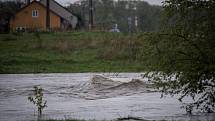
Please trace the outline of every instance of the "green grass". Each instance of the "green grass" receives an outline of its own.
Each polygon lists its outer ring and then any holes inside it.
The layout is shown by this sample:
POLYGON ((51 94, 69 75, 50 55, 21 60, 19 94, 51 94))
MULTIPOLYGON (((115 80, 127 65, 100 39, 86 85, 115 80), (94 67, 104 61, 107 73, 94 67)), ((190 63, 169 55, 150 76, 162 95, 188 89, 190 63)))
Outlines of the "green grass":
POLYGON ((93 32, 66 32, 64 33, 22 33, 0 34, 0 73, 58 73, 81 72, 139 72, 144 70, 144 68, 141 59, 137 59, 135 55, 139 54, 133 49, 139 43, 136 43, 136 35, 129 35, 121 33, 115 33, 93 32))

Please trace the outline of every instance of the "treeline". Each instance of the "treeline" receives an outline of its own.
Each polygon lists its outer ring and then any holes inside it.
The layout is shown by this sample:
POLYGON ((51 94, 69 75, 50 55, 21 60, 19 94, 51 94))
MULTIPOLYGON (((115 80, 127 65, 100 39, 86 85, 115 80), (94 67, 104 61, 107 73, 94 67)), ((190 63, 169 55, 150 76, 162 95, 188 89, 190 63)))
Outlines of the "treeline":
POLYGON ((21 1, 17 0, 15 1, 0 1, 0 32, 5 32, 9 31, 9 23, 10 17, 14 15, 21 7, 24 4, 21 1))
MULTIPOLYGON (((160 6, 151 5, 146 2, 138 0, 134 1, 118 0, 119 1, 109 0, 93 0, 94 22, 94 28, 100 30, 108 30, 112 29, 117 23, 119 29, 123 32, 134 31, 142 32, 149 31, 155 31, 159 30, 160 23, 159 23, 162 10, 162 7, 160 6)), ((9 21, 10 17, 14 15, 23 5, 25 3, 23 3, 19 0, 16 0, 12 1, 0 1, 0 31, 8 31, 9 25, 9 21)), ((78 28, 81 29, 86 29, 88 28, 89 18, 89 1, 87 0, 81 0, 69 5, 67 8, 75 14, 79 19, 79 23, 78 28)))
MULTIPOLYGON (((114 25, 117 24, 119 29, 124 32, 128 32, 129 30, 129 25, 130 27, 130 31, 137 31, 141 32, 150 31, 155 31, 159 30, 161 11, 162 13, 162 7, 160 6, 151 5, 146 2, 138 0, 134 1, 130 1, 120 0, 116 1, 112 0, 93 0, 94 20, 94 27, 101 30, 102 29, 107 30, 113 28, 114 25)), ((68 8, 70 10, 78 16, 80 21, 79 26, 83 28, 88 26, 89 18, 89 9, 88 0, 80 0, 72 4, 69 5, 68 8)))

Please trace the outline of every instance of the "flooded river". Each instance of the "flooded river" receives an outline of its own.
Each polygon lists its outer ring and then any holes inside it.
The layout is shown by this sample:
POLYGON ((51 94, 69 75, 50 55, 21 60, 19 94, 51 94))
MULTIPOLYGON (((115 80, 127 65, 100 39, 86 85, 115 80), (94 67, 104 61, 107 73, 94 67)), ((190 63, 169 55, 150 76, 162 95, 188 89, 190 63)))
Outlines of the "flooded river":
MULTIPOLYGON (((187 115, 183 108, 181 109, 182 104, 175 98, 168 97, 161 99, 160 97, 160 93, 152 89, 146 81, 138 81, 141 77, 141 73, 104 73, 76 73, 72 74, 11 74, 13 75, 4 74, 0 75, 0 121, 23 121, 34 120, 37 118, 36 107, 26 99, 32 92, 34 86, 40 85, 44 90, 45 95, 44 96, 48 106, 44 111, 43 119, 68 119, 73 118, 89 120, 95 119, 98 120, 111 120, 122 117, 139 117, 148 120, 165 120, 206 121, 215 121, 215 114, 194 113, 194 115, 187 115)), ((188 98, 187 101, 191 101, 188 98)))

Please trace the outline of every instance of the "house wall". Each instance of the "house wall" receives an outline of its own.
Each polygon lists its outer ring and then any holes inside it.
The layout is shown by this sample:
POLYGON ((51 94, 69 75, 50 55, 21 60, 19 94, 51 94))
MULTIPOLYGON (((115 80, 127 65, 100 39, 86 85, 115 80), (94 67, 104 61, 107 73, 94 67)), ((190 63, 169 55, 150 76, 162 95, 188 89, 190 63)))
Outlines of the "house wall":
MULTIPOLYGON (((69 11, 62 6, 54 0, 50 0, 50 9, 59 15, 66 20, 67 20, 70 25, 72 25, 72 29, 75 29, 78 23, 78 18, 69 11)), ((46 0, 40 0, 40 3, 46 6, 46 0)))
MULTIPOLYGON (((40 4, 36 2, 32 2, 30 5, 24 8, 20 11, 12 18, 11 17, 10 24, 10 29, 13 31, 17 30, 16 29, 16 27, 24 27, 28 29, 34 30, 36 29, 40 29, 42 31, 46 30, 46 8, 40 4), (38 17, 32 17, 32 11, 34 10, 38 10, 38 17)), ((60 17, 52 12, 50 12, 50 28, 53 29, 60 29, 61 23, 61 21, 60 17)))

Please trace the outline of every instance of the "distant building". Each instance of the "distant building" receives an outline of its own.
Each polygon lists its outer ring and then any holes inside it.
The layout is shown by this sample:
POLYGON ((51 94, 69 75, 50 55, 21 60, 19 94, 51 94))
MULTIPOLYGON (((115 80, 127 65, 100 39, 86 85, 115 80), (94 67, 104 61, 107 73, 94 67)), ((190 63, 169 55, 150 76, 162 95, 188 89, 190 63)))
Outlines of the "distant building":
MULTIPOLYGON (((34 0, 25 6, 20 9, 10 20, 10 30, 13 31, 23 31, 28 30, 33 31, 37 30, 40 31, 44 31, 47 29, 46 26, 46 15, 47 11, 46 6, 46 0, 42 0, 38 1, 34 0)), ((60 30, 75 29, 78 22, 78 18, 74 15, 68 10, 62 6, 54 0, 50 0, 49 6, 50 5, 49 9, 50 19, 50 29, 53 30, 60 30)))

